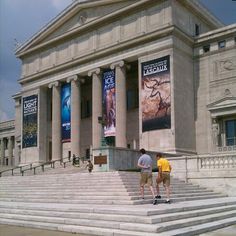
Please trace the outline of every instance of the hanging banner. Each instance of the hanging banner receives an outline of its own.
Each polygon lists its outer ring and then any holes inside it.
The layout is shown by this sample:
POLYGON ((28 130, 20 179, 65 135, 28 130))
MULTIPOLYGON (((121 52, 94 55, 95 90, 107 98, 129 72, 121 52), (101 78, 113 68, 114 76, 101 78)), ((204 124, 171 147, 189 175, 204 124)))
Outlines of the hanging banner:
POLYGON ((111 136, 115 136, 116 116, 116 110, 115 95, 116 97, 115 90, 115 70, 108 70, 103 73, 102 85, 103 97, 103 114, 105 122, 104 127, 104 136, 107 137, 111 136))
POLYGON ((35 147, 37 146, 37 125, 38 105, 38 95, 31 95, 33 96, 24 97, 23 100, 23 118, 22 143, 22 148, 35 147))
POLYGON ((143 63, 141 64, 142 72, 142 85, 141 98, 142 120, 142 132, 153 130, 164 129, 171 129, 171 98, 170 75, 170 59, 169 55, 164 57, 143 63))
POLYGON ((71 85, 69 84, 63 84, 61 88, 61 116, 62 134, 62 142, 70 142, 71 134, 71 85))

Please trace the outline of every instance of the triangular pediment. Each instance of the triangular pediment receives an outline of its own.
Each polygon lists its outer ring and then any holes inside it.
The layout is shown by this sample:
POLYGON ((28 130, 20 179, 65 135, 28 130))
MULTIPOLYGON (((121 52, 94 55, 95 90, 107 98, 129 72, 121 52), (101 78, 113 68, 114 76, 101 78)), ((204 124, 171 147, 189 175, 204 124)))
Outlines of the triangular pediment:
POLYGON ((33 37, 27 41, 16 50, 16 55, 23 53, 28 50, 40 44, 44 44, 69 32, 70 32, 80 27, 84 27, 88 24, 96 21, 103 17, 113 13, 114 12, 133 4, 134 3, 138 2, 138 0, 131 0, 127 1, 117 0, 86 0, 82 1, 76 0, 62 12, 54 19, 50 22, 37 33, 33 37))
POLYGON ((212 103, 207 105, 209 111, 222 109, 233 107, 236 107, 236 97, 231 96, 229 97, 225 97, 216 101, 212 103))

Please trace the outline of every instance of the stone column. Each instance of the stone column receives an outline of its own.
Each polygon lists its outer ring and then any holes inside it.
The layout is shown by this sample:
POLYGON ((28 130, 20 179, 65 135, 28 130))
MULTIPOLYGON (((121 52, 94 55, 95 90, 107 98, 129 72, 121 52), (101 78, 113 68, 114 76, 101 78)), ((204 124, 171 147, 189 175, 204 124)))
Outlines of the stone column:
POLYGON ((13 164, 13 146, 12 137, 8 137, 8 164, 12 166, 13 164))
POLYGON ((71 151, 72 155, 75 154, 75 156, 79 157, 80 155, 80 140, 81 120, 81 82, 76 74, 73 76, 68 78, 66 82, 71 83, 71 151))
POLYGON ((126 72, 125 65, 124 61, 121 61, 111 64, 111 69, 115 69, 116 85, 116 147, 120 147, 127 148, 126 131, 127 108, 126 107, 126 72))
POLYGON ((1 145, 0 160, 0 164, 3 165, 4 165, 5 150, 4 149, 4 138, 2 138, 1 141, 1 145))
POLYGON ((52 88, 52 160, 61 159, 62 157, 62 152, 61 133, 61 88, 59 83, 57 80, 57 82, 49 84, 49 88, 52 88))
POLYGON ((100 147, 102 135, 103 130, 102 132, 101 124, 98 123, 98 117, 101 117, 102 115, 102 87, 101 74, 101 70, 98 68, 88 72, 88 76, 92 77, 92 144, 93 148, 97 148, 100 147))

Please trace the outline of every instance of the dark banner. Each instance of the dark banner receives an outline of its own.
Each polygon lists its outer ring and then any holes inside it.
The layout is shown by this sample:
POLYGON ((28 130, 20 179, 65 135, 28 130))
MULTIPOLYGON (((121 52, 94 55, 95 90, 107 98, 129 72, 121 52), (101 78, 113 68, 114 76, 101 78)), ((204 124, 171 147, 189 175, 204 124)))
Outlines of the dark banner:
POLYGON ((116 110, 115 95, 116 97, 115 90, 115 70, 108 70, 103 73, 102 85, 103 97, 103 113, 105 120, 104 133, 104 137, 115 136, 116 116, 116 110))
POLYGON ((71 85, 69 84, 63 84, 61 88, 61 116, 62 134, 62 142, 69 142, 71 137, 71 85))
POLYGON ((37 127, 38 103, 38 95, 31 95, 33 96, 24 97, 23 100, 23 119, 22 144, 22 148, 35 147, 37 146, 37 127))
POLYGON ((142 70, 142 95, 141 99, 142 119, 142 132, 153 130, 162 129, 167 129, 171 128, 171 98, 170 75, 170 59, 169 55, 164 57, 143 63, 141 64, 142 70))

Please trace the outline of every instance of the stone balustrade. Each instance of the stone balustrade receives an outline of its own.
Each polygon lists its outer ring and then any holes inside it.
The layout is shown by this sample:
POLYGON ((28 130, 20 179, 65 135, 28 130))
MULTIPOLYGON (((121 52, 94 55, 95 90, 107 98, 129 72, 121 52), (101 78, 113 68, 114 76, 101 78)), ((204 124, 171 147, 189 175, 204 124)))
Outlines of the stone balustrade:
POLYGON ((219 169, 232 168, 236 168, 236 155, 231 155, 227 154, 218 156, 217 154, 215 155, 213 155, 204 157, 200 157, 200 168, 205 169, 219 169))

